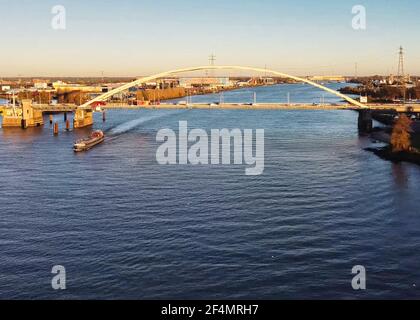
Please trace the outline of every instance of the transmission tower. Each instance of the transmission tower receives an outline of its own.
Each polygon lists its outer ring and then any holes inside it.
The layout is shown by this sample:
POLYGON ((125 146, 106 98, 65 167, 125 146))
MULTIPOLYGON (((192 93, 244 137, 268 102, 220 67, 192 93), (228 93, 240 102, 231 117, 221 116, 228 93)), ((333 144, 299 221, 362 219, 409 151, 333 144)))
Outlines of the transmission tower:
POLYGON ((215 65, 216 57, 214 54, 211 54, 209 57, 210 66, 214 66, 215 65))
MULTIPOLYGON (((213 67, 214 67, 216 59, 216 56, 213 54, 212 53, 209 57, 210 66, 213 67)), ((214 70, 212 69, 210 73, 210 75, 213 79, 214 77, 214 70)))
POLYGON ((401 45, 399 52, 399 57, 398 74, 398 78, 401 82, 405 82, 405 78, 404 61, 404 51, 402 46, 401 45))

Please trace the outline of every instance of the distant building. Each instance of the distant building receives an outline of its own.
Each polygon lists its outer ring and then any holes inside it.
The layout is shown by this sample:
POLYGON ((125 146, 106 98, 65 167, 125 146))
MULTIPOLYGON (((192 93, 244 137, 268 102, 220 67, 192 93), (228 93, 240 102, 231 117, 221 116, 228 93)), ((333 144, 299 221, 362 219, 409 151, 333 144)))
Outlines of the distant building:
POLYGON ((15 84, 15 83, 11 81, 5 80, 0 79, 0 86, 5 85, 10 85, 10 86, 14 84, 15 84))
POLYGON ((251 85, 250 84, 250 82, 248 81, 239 81, 235 84, 239 87, 243 87, 251 85))
POLYGON ((178 87, 179 85, 179 79, 173 78, 168 78, 164 79, 161 79, 160 81, 161 85, 161 89, 174 88, 178 87))
POLYGON ((101 93, 105 91, 106 92, 102 86, 88 86, 76 84, 68 84, 64 82, 60 81, 58 81, 53 83, 53 87, 54 89, 66 92, 78 91, 85 92, 92 92, 101 93))
POLYGON ((103 84, 102 87, 102 93, 105 93, 118 88, 128 83, 123 82, 125 83, 111 83, 103 84))
POLYGON ((218 77, 210 78, 206 77, 208 78, 181 78, 179 79, 179 83, 180 87, 187 88, 195 88, 202 87, 213 88, 230 87, 233 85, 229 78, 227 77, 218 77))
POLYGON ((144 89, 166 89, 175 88, 179 87, 179 79, 177 78, 162 78, 164 79, 160 79, 153 81, 148 81, 150 82, 142 83, 139 87, 139 88, 144 89))
POLYGON ((1 91, 3 91, 3 92, 11 90, 11 86, 9 85, 5 85, 1 86, 1 91))
POLYGON ((275 80, 272 78, 268 77, 264 77, 261 79, 264 84, 267 85, 273 85, 275 84, 275 80))
POLYGON ((34 88, 39 89, 37 90, 43 89, 47 89, 48 87, 48 85, 49 81, 45 80, 38 79, 34 79, 33 82, 34 88))
POLYGON ((316 82, 324 82, 322 81, 329 82, 345 82, 345 80, 346 80, 344 76, 339 76, 335 75, 337 76, 314 76, 307 78, 310 80, 316 82))
POLYGON ((404 77, 402 77, 394 76, 392 73, 388 78, 388 83, 389 85, 400 84, 411 84, 413 83, 410 75, 404 75, 404 77))

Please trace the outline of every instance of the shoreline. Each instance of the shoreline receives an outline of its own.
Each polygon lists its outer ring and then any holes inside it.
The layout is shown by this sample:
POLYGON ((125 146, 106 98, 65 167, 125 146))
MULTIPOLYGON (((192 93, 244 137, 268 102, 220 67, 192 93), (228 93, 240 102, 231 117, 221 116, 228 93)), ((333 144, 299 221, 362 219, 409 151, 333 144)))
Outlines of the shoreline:
POLYGON ((390 146, 385 146, 387 147, 377 147, 379 148, 370 147, 363 149, 366 151, 374 153, 375 155, 384 160, 389 161, 395 163, 407 162, 410 163, 420 166, 420 153, 399 152, 397 153, 392 152, 390 146))

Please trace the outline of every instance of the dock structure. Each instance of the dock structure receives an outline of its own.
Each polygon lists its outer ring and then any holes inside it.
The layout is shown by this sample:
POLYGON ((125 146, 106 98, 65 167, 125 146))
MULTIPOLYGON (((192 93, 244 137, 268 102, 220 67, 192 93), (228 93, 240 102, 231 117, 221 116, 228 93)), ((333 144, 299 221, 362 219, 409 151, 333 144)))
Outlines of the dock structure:
POLYGON ((34 109, 32 106, 32 100, 28 99, 22 100, 20 108, 13 107, 11 108, 7 108, 3 107, 3 120, 2 127, 21 127, 24 129, 31 127, 41 126, 44 124, 43 117, 43 111, 34 109))
POLYGON ((2 106, 2 115, 3 119, 2 123, 2 127, 21 127, 22 123, 22 109, 20 108, 9 108, 5 106, 2 106))

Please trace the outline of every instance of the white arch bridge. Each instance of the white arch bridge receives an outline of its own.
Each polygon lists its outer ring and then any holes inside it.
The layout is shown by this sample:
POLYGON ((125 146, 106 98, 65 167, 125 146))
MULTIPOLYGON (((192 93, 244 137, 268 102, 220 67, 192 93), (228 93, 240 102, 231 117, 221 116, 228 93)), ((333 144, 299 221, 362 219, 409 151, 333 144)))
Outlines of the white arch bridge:
POLYGON ((353 108, 360 109, 368 109, 370 107, 346 95, 340 93, 310 80, 272 70, 251 67, 237 66, 200 66, 191 68, 179 69, 165 72, 142 78, 141 78, 112 90, 97 97, 78 107, 81 110, 87 110, 92 108, 91 105, 96 102, 103 102, 115 95, 129 89, 151 81, 166 77, 188 72, 192 72, 206 70, 228 70, 249 71, 274 75, 283 78, 291 79, 299 82, 303 82, 337 96, 347 101, 353 108))

